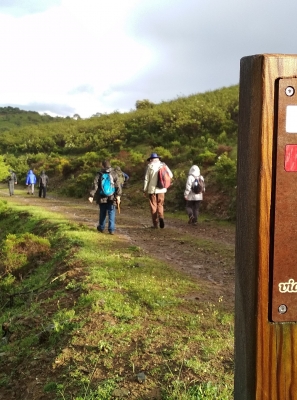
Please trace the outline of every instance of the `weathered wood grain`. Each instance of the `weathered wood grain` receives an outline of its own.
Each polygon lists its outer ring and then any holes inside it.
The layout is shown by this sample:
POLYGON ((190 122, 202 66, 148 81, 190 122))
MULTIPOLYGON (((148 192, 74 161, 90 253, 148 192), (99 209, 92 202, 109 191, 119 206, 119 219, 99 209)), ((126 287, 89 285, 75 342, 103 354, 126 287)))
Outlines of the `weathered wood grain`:
MULTIPOLYGON (((238 142, 237 222, 236 233, 236 280, 235 315, 235 400, 297 400, 297 323, 273 323, 269 321, 269 308, 271 275, 270 266, 271 248, 270 244, 271 234, 271 204, 273 184, 272 180, 273 172, 274 141, 276 129, 276 80, 280 78, 297 77, 297 55, 265 54, 245 57, 241 60, 240 69, 239 129, 238 142)), ((297 240, 297 238, 288 238, 288 240, 297 240)))

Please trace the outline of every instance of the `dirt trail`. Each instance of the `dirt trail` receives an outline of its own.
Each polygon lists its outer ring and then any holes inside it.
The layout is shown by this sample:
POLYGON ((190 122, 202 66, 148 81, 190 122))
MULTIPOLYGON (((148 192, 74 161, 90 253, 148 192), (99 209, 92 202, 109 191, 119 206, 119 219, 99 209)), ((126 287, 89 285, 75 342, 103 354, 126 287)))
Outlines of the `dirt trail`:
MULTIPOLYGON (((223 227, 214 222, 199 222, 197 226, 188 225, 185 221, 172 217, 165 211, 165 229, 150 229, 151 221, 148 204, 146 209, 133 209, 125 206, 125 198, 122 199, 121 214, 116 215, 116 234, 112 237, 116 240, 120 239, 130 245, 136 246, 152 256, 165 262, 169 265, 191 277, 201 285, 201 290, 196 293, 191 293, 186 297, 194 300, 216 302, 221 298, 225 307, 233 312, 234 304, 234 251, 235 231, 234 227, 223 227)), ((33 204, 37 207, 41 207, 65 215, 69 220, 86 225, 91 228, 96 229, 98 218, 98 205, 89 203, 85 200, 69 199, 50 197, 41 200, 36 194, 32 196, 24 194, 9 197, 7 189, 2 188, 0 192, 0 198, 20 204, 33 204)))

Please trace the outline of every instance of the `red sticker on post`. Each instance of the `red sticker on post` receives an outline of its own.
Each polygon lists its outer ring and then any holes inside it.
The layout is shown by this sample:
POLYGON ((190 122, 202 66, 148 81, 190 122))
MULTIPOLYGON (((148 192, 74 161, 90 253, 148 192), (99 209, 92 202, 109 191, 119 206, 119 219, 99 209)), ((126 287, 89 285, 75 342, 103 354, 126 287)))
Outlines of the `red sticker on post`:
POLYGON ((286 145, 285 150, 285 171, 290 172, 297 172, 297 145, 293 144, 289 145, 286 145))

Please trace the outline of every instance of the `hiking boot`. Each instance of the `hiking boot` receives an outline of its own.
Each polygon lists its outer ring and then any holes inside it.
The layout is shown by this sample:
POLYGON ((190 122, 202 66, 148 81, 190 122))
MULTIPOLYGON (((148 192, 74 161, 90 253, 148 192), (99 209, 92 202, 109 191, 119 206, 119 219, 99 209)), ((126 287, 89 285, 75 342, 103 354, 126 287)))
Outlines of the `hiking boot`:
POLYGON ((154 226, 149 227, 152 229, 158 229, 158 226, 152 225, 154 226))
POLYGON ((114 232, 113 231, 109 231, 110 236, 111 235, 114 235, 114 232))
POLYGON ((190 216, 189 217, 188 224, 189 224, 193 223, 194 219, 194 216, 192 215, 190 216))
POLYGON ((164 219, 163 218, 159 218, 159 224, 161 229, 163 229, 165 226, 164 219))
POLYGON ((97 231, 101 233, 103 233, 103 230, 99 227, 97 227, 97 231))

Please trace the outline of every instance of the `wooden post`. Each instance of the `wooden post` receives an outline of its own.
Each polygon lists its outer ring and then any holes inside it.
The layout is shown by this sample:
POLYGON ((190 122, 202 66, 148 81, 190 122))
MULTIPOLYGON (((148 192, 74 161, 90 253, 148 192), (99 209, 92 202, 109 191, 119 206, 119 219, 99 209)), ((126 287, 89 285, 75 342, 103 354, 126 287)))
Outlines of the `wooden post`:
POLYGON ((297 106, 297 55, 264 54, 241 58, 240 75, 237 203, 236 254, 235 334, 235 383, 234 400, 297 400, 297 286, 293 286, 297 278, 297 130, 286 127, 287 107, 291 103, 297 106), (296 93, 292 92, 296 83, 296 93))

